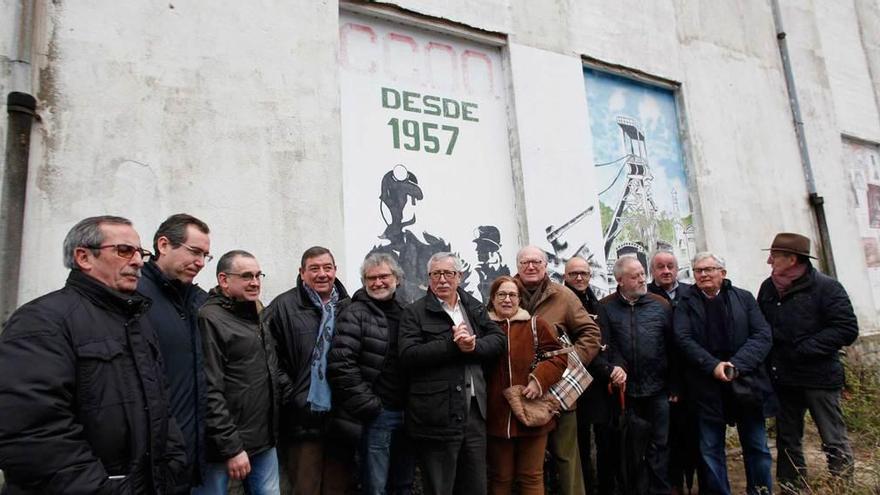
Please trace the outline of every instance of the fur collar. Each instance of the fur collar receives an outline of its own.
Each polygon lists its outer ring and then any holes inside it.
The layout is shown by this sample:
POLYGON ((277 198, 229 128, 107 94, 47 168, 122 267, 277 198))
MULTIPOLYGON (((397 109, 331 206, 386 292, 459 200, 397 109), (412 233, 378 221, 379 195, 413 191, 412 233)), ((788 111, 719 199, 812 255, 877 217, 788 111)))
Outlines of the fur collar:
MULTIPOLYGON (((528 321, 532 316, 524 309, 520 307, 517 312, 514 316, 508 319, 511 321, 528 321)), ((508 320, 507 318, 503 318, 499 316, 493 311, 489 311, 489 317, 494 321, 499 322, 508 320)))

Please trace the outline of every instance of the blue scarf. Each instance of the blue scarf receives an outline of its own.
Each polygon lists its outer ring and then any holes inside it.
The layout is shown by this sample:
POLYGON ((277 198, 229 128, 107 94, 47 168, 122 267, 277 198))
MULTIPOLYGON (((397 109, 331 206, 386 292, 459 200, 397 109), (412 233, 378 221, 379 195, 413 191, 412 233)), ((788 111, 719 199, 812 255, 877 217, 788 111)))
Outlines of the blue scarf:
POLYGON ((327 357, 335 330, 335 308, 338 301, 338 292, 334 286, 329 302, 324 304, 321 298, 313 289, 306 285, 305 289, 312 303, 322 311, 322 316, 314 349, 312 355, 309 392, 307 398, 311 411, 318 412, 326 412, 331 410, 331 390, 326 375, 327 357))

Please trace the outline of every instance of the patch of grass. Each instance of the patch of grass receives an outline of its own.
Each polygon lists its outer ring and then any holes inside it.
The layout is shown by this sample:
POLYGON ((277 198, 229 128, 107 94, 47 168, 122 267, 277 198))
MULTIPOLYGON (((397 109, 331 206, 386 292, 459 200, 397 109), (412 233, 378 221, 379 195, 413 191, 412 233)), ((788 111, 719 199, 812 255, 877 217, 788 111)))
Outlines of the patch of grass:
POLYGON ((851 436, 862 444, 880 447, 880 403, 880 365, 867 363, 859 359, 846 359, 845 363, 846 375, 846 387, 842 403, 846 424, 851 436))

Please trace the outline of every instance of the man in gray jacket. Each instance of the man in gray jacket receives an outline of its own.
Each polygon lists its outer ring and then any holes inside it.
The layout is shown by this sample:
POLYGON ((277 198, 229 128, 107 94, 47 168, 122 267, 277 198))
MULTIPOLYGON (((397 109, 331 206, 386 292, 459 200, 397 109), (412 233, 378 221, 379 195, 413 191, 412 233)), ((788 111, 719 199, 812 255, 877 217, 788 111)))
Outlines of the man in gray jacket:
POLYGON ((217 266, 217 287, 211 290, 207 301, 200 311, 198 321, 203 343, 207 386, 206 437, 206 457, 208 464, 203 485, 194 493, 220 495, 226 494, 229 479, 242 480, 249 494, 279 494, 279 474, 276 450, 278 389, 275 380, 277 365, 271 338, 260 323, 260 304, 261 281, 264 276, 256 259, 247 251, 235 250, 222 255, 217 266))

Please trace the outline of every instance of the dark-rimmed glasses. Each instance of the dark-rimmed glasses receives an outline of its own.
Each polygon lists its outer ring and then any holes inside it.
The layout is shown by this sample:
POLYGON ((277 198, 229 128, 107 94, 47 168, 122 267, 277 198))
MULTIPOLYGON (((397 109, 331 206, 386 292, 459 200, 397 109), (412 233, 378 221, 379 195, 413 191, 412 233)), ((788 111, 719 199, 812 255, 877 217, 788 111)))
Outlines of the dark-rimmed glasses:
POLYGON ((699 268, 694 268, 693 270, 696 275, 707 274, 707 275, 711 275, 717 271, 723 269, 723 268, 715 266, 709 266, 711 267, 699 268))
POLYGON ((257 273, 249 272, 236 273, 230 272, 222 272, 229 276, 235 276, 247 281, 252 281, 256 280, 259 281, 265 278, 266 274, 262 272, 255 272, 257 273))
POLYGON ((452 279, 459 273, 455 271, 445 270, 437 270, 429 273, 430 278, 435 281, 438 281, 445 277, 448 281, 452 279))
POLYGON ((516 292, 502 292, 498 291, 494 296, 497 301, 501 302, 508 298, 512 301, 519 299, 519 294, 516 292))
POLYGON ((140 247, 127 244, 105 244, 107 245, 88 246, 89 249, 97 249, 99 250, 111 248, 115 249, 116 255, 121 258, 126 259, 132 259, 137 252, 144 261, 148 261, 153 255, 151 252, 140 247))
POLYGON ((571 271, 573 272, 569 272, 565 275, 573 279, 582 279, 591 278, 591 274, 590 272, 582 271, 571 271))

